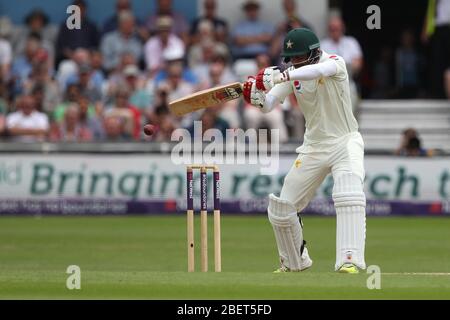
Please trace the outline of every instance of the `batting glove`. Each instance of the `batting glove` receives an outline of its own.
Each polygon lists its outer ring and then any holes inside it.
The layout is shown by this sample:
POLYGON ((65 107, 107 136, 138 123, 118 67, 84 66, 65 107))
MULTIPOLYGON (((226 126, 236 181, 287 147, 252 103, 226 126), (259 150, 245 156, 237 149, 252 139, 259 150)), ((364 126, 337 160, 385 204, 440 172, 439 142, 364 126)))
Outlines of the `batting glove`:
POLYGON ((271 67, 260 70, 256 77, 256 87, 257 89, 265 92, 270 90, 277 84, 284 82, 288 80, 288 73, 284 72, 282 73, 278 67, 271 67))
POLYGON ((257 107, 262 108, 263 108, 265 100, 265 93, 257 88, 256 81, 254 77, 249 77, 247 81, 243 84, 243 96, 245 101, 250 104, 257 107))

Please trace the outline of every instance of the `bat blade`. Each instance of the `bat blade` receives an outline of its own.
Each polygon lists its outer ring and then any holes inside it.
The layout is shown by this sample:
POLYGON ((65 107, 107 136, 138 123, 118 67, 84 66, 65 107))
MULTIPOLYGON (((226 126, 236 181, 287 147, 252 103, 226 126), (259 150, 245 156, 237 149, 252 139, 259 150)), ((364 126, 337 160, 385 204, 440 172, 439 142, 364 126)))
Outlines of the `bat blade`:
POLYGON ((174 115, 180 116, 202 109, 215 106, 221 103, 237 99, 242 96, 242 84, 238 82, 234 82, 226 85, 204 90, 171 102, 169 105, 169 109, 174 115))

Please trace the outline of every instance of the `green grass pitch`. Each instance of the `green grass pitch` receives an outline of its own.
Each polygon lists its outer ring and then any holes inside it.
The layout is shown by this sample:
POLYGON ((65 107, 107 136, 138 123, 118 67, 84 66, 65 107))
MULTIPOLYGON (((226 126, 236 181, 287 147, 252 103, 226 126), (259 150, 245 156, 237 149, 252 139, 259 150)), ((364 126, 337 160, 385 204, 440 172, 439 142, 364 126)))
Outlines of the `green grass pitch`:
MULTIPOLYGON (((186 226, 185 216, 172 216, 140 217, 4 217, 0 219, 0 299, 232 299, 450 299, 450 218, 368 218, 367 231, 366 261, 368 265, 379 265, 382 271, 380 290, 369 290, 366 285, 368 275, 365 271, 357 275, 339 274, 333 272, 335 249, 335 218, 304 217, 306 239, 314 264, 311 270, 300 273, 272 274, 277 265, 276 247, 272 230, 267 218, 263 216, 222 216, 222 239, 223 273, 187 273, 186 226), (66 268, 70 265, 78 265, 81 269, 81 290, 67 290, 66 285, 66 268)), ((210 270, 213 270, 213 255, 212 218, 209 218, 209 240, 210 270)), ((199 222, 197 218, 196 223, 196 267, 199 268, 199 222)))

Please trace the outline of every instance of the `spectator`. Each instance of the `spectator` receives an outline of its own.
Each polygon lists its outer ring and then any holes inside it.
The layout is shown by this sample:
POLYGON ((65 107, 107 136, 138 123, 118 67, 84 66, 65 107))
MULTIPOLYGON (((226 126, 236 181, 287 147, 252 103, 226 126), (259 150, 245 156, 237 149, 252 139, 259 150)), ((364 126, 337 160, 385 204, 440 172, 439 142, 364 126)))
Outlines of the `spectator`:
POLYGON ((168 101, 172 101, 190 94, 195 91, 195 87, 190 83, 183 78, 183 63, 180 61, 171 63, 167 67, 167 78, 158 83, 158 88, 163 88, 161 87, 167 88, 168 96, 168 101))
POLYGON ((273 60, 277 60, 280 59, 280 54, 282 49, 284 38, 287 33, 293 29, 298 28, 307 28, 312 30, 309 24, 305 22, 303 18, 298 14, 298 10, 296 0, 283 0, 283 8, 285 16, 285 20, 277 26, 276 33, 272 42, 270 51, 270 55, 273 60))
POLYGON ((113 16, 109 17, 105 22, 103 26, 102 33, 105 34, 110 32, 115 31, 118 29, 118 22, 120 13, 126 11, 132 11, 130 0, 116 0, 116 11, 113 16))
MULTIPOLYGON (((287 128, 285 122, 283 109, 282 109, 281 105, 278 106, 269 113, 263 113, 249 104, 245 103, 243 116, 246 124, 247 128, 260 129, 260 128, 279 129, 279 136, 280 142, 287 142, 289 137, 288 136, 287 128)), ((258 64, 257 68, 261 70, 270 66, 270 58, 266 55, 260 55, 257 60, 258 64)))
POLYGON ((104 132, 101 121, 97 115, 96 111, 95 106, 89 103, 88 97, 80 95, 77 101, 79 109, 79 118, 80 126, 89 130, 92 134, 92 136, 95 141, 101 141, 104 137, 104 132))
POLYGON ((105 133, 104 140, 106 142, 124 142, 130 140, 130 135, 126 132, 125 127, 125 122, 123 118, 119 116, 115 115, 106 115, 104 122, 104 129, 105 133))
POLYGON ((104 68, 109 72, 118 67, 120 62, 120 58, 123 53, 128 52, 132 54, 136 60, 140 62, 141 57, 142 45, 136 32, 135 19, 133 15, 130 11, 122 11, 119 16, 119 29, 116 31, 110 32, 103 37, 101 43, 101 50, 104 60, 104 68))
POLYGON ((419 70, 420 57, 415 47, 415 42, 414 35, 411 30, 404 30, 401 36, 401 43, 396 53, 396 85, 399 90, 398 97, 404 99, 416 98, 418 94, 420 73, 419 70))
POLYGON ((426 43, 429 42, 431 51, 430 61, 433 61, 430 66, 430 76, 429 80, 431 97, 437 99, 441 99, 445 98, 444 81, 444 76, 445 72, 450 66, 450 0, 428 0, 428 9, 426 14, 422 36, 422 40, 426 43))
POLYGON ((242 21, 236 25, 232 33, 233 53, 234 58, 254 58, 256 55, 267 52, 274 32, 273 26, 259 20, 260 8, 260 4, 255 0, 247 0, 243 7, 246 16, 246 20, 242 21))
POLYGON ((349 76, 350 93, 352 102, 353 112, 356 113, 359 100, 359 96, 357 84, 363 65, 363 54, 360 46, 358 42, 354 37, 345 35, 345 25, 341 17, 338 16, 334 16, 329 19, 328 29, 329 37, 321 41, 321 48, 326 52, 330 54, 336 54, 342 57, 346 63, 349 76))
POLYGON ((24 85, 31 73, 33 69, 33 61, 37 54, 40 48, 40 40, 39 36, 35 34, 31 34, 27 39, 24 54, 17 57, 14 61, 12 67, 12 78, 14 85, 14 91, 13 95, 19 94, 23 92, 24 85))
POLYGON ((40 142, 45 140, 49 127, 48 117, 43 113, 36 111, 34 98, 29 95, 22 96, 17 99, 17 111, 8 115, 6 119, 6 123, 8 134, 12 137, 13 141, 22 142, 40 142))
POLYGON ((90 64, 93 70, 94 78, 97 86, 99 85, 103 86, 105 81, 106 81, 105 73, 103 69, 103 57, 102 53, 98 50, 92 50, 91 53, 91 62, 90 64))
MULTIPOLYGON (((228 123, 223 119, 219 116, 221 106, 211 107, 203 110, 202 114, 199 120, 201 121, 202 125, 202 134, 205 139, 210 139, 213 137, 207 135, 207 131, 211 129, 216 129, 220 131, 223 137, 227 136, 226 135, 226 130, 230 128, 228 123)), ((194 124, 189 129, 193 137, 194 133, 194 124)))
POLYGON ((168 16, 161 16, 156 20, 157 34, 149 39, 145 45, 145 57, 147 68, 150 72, 150 77, 153 77, 157 72, 163 68, 164 60, 163 61, 164 51, 173 51, 180 52, 184 56, 185 47, 183 41, 173 33, 171 33, 173 22, 172 18, 168 16))
POLYGON ((102 99, 100 88, 96 87, 93 78, 93 71, 90 65, 86 64, 79 67, 78 76, 78 82, 77 84, 79 88, 81 94, 85 96, 89 99, 90 103, 95 104, 98 109, 99 105, 102 99))
POLYGON ((191 31, 191 35, 194 39, 194 44, 203 38, 202 37, 199 28, 202 23, 206 21, 211 23, 213 26, 214 36, 216 41, 226 43, 228 35, 228 24, 224 19, 217 17, 216 12, 216 6, 217 8, 216 0, 204 0, 203 4, 204 8, 204 16, 196 18, 192 24, 191 31))
MULTIPOLYGON (((205 89, 226 84, 237 81, 236 77, 232 74, 230 69, 227 65, 227 61, 225 57, 220 55, 216 55, 213 60, 208 66, 209 68, 208 73, 208 77, 207 81, 202 84, 205 89)), ((217 112, 220 118, 224 120, 228 123, 229 127, 236 128, 240 128, 240 119, 238 109, 239 100, 231 100, 231 101, 224 103, 217 107, 217 112)))
POLYGON ((393 64, 393 57, 392 51, 390 47, 382 47, 381 50, 380 56, 376 63, 374 67, 374 77, 373 75, 374 84, 372 89, 371 98, 374 99, 387 99, 392 98, 393 94, 394 94, 392 89, 394 85, 392 71, 394 67, 393 64))
POLYGON ((25 92, 30 93, 34 96, 36 103, 36 110, 50 114, 51 114, 60 102, 60 93, 58 83, 50 77, 49 66, 49 59, 44 49, 39 49, 42 50, 40 57, 39 55, 35 58, 38 62, 34 63, 32 71, 29 77, 24 84, 24 88, 25 92))
MULTIPOLYGON (((162 90, 167 93, 166 97, 167 101, 172 101, 193 93, 195 89, 194 85, 183 79, 183 66, 182 62, 171 63, 171 64, 167 66, 167 79, 160 82, 156 85, 157 90, 162 90)), ((193 113, 182 118, 182 127, 189 127, 192 123, 197 114, 193 113)))
POLYGON ((150 16, 147 20, 145 24, 148 30, 152 33, 158 32, 154 29, 158 24, 158 19, 162 17, 166 17, 168 16, 172 18, 173 23, 171 26, 171 32, 177 36, 182 39, 185 44, 189 44, 189 26, 185 18, 182 14, 175 12, 172 7, 172 0, 157 0, 157 10, 155 15, 150 16))
POLYGON ((53 64, 55 55, 55 45, 58 32, 57 27, 54 25, 49 23, 49 18, 41 9, 34 9, 29 13, 25 19, 25 24, 21 26, 16 27, 13 37, 12 42, 14 54, 17 56, 24 53, 26 45, 26 40, 30 34, 40 35, 42 46, 46 49, 53 64))
POLYGON ((136 60, 133 54, 126 52, 121 55, 119 65, 114 71, 110 73, 108 78, 104 86, 103 92, 106 98, 106 104, 111 103, 111 99, 113 99, 118 89, 123 87, 126 82, 124 75, 124 71, 126 67, 131 65, 136 66, 138 62, 136 60))
POLYGON ((355 78, 360 72, 363 66, 363 54, 360 46, 358 42, 354 37, 345 35, 345 25, 340 16, 334 16, 329 19, 328 27, 329 37, 321 41, 321 48, 326 52, 332 54, 336 54, 342 57, 345 61, 351 78, 355 78))
POLYGON ((126 88, 130 91, 130 95, 129 102, 132 105, 136 107, 140 110, 145 110, 151 106, 153 97, 149 91, 144 89, 144 79, 140 75, 139 70, 136 65, 128 65, 124 70, 124 75, 126 83, 125 84, 126 88))
POLYGON ((96 26, 87 16, 87 3, 83 0, 75 0, 72 5, 76 5, 80 8, 81 20, 81 28, 72 30, 68 29, 65 21, 61 24, 58 35, 56 48, 57 54, 57 63, 65 59, 72 59, 73 53, 77 48, 94 49, 98 46, 99 40, 99 33, 96 26))
POLYGON ((53 120, 57 122, 59 122, 63 120, 64 115, 66 108, 70 105, 74 103, 77 103, 80 97, 80 89, 78 85, 76 84, 72 84, 68 85, 61 103, 57 105, 52 115, 53 120))
POLYGON ((208 64, 216 53, 220 53, 220 54, 228 57, 229 54, 227 46, 223 43, 215 41, 214 31, 214 27, 212 23, 208 20, 203 20, 198 26, 199 41, 195 44, 191 46, 189 51, 188 58, 188 64, 191 69, 208 64))
POLYGON ((91 131, 86 127, 81 125, 80 120, 80 114, 78 106, 75 104, 71 104, 65 111, 64 117, 64 121, 59 125, 53 126, 49 136, 50 141, 65 142, 88 142, 93 140, 93 135, 91 131))
POLYGON ((163 63, 164 68, 157 73, 154 78, 155 85, 158 86, 160 82, 166 80, 168 77, 168 68, 172 65, 177 65, 182 68, 182 72, 181 76, 183 80, 189 82, 194 86, 198 86, 199 80, 194 73, 185 65, 184 60, 184 50, 175 49, 171 50, 168 49, 163 52, 164 65, 163 63))
POLYGON ((149 123, 153 123, 157 124, 157 129, 154 135, 150 136, 152 137, 146 139, 157 142, 164 142, 171 141, 171 137, 173 132, 177 126, 177 122, 172 116, 169 111, 167 104, 167 92, 164 90, 158 90, 157 95, 157 102, 154 109, 150 113, 148 117, 149 123))
POLYGON ((128 102, 129 100, 130 94, 128 90, 122 87, 116 94, 114 104, 108 108, 106 112, 106 116, 117 116, 121 118, 124 122, 124 128, 126 135, 133 139, 138 140, 141 135, 141 115, 139 110, 128 102))
POLYGON ((396 155, 412 157, 424 156, 428 155, 427 151, 421 147, 421 139, 419 138, 416 130, 411 128, 407 128, 409 129, 404 130, 400 147, 395 152, 396 155))
POLYGON ((56 79, 63 92, 69 83, 77 82, 76 76, 77 76, 79 66, 85 64, 90 64, 91 59, 90 52, 86 49, 80 48, 74 49, 74 51, 70 59, 63 60, 60 64, 56 75, 56 79))
POLYGON ((11 66, 13 57, 12 51, 12 47, 10 42, 8 39, 11 33, 12 29, 11 23, 8 17, 1 17, 0 20, 0 83, 5 82, 9 79, 11 66))

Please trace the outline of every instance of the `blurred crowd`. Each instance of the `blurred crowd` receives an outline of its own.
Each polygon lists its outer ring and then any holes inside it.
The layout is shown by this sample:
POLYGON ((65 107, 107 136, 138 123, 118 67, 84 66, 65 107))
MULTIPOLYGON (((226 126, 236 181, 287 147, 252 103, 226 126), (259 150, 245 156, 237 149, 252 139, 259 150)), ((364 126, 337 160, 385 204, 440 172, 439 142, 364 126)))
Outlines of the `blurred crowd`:
MULTIPOLYGON (((51 23, 45 13, 38 9, 31 10, 23 25, 12 25, 7 17, 0 18, 0 137, 11 141, 30 142, 46 141, 63 142, 118 141, 170 141, 172 132, 176 128, 192 129, 194 120, 203 119, 203 129, 255 128, 280 129, 281 142, 301 139, 304 131, 303 117, 294 97, 290 97, 270 115, 265 115, 242 101, 236 100, 181 118, 174 117, 168 110, 168 102, 200 90, 236 81, 242 81, 262 68, 281 63, 279 56, 284 36, 291 28, 312 27, 301 17, 295 0, 280 1, 285 14, 284 21, 277 26, 260 19, 261 5, 257 0, 243 0, 242 9, 244 19, 232 27, 218 14, 216 0, 203 0, 204 15, 189 23, 182 13, 174 11, 171 0, 157 0, 157 9, 142 22, 135 17, 129 0, 116 0, 115 13, 101 25, 96 25, 87 16, 87 2, 77 0, 72 3, 81 8, 81 29, 69 30, 65 22, 58 26, 51 23), (157 132, 151 137, 145 137, 141 129, 146 122, 157 125, 157 132)), ((325 51, 343 56, 348 66, 354 103, 358 102, 358 82, 364 62, 362 50, 357 40, 345 34, 345 24, 339 15, 332 15, 328 22, 328 36, 322 40, 322 47, 325 51)), ((419 75, 414 67, 420 65, 420 59, 414 53, 414 40, 406 30, 397 53, 398 87, 406 98, 415 93, 419 75)), ((386 71, 382 58, 375 74, 377 85, 373 94, 373 98, 386 97, 391 86, 384 79, 386 71)), ((450 70, 446 70, 447 83, 443 82, 450 96, 450 70)))

